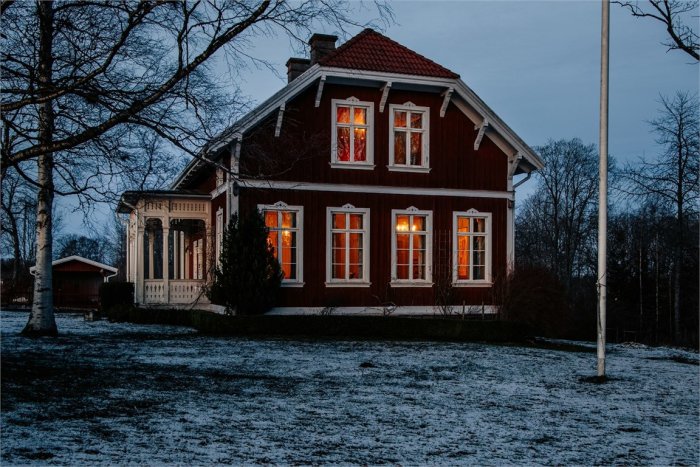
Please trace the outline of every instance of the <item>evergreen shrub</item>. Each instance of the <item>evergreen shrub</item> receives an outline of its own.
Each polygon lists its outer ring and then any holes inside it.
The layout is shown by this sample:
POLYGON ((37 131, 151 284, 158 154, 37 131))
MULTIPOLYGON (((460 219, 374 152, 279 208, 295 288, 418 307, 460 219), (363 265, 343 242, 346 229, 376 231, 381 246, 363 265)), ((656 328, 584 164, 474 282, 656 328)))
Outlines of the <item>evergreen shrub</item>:
POLYGON ((133 306, 134 302, 134 284, 130 282, 106 282, 101 284, 100 285, 99 294, 100 308, 102 312, 107 312, 111 309, 117 307, 123 308, 133 306))
POLYGON ((207 296, 213 303, 224 306, 230 314, 235 310, 237 314, 251 315, 264 313, 274 306, 283 275, 279 263, 275 257, 274 248, 268 244, 268 229, 261 214, 257 211, 245 216, 233 215, 224 234, 219 266, 216 268, 214 281, 207 291, 207 296))

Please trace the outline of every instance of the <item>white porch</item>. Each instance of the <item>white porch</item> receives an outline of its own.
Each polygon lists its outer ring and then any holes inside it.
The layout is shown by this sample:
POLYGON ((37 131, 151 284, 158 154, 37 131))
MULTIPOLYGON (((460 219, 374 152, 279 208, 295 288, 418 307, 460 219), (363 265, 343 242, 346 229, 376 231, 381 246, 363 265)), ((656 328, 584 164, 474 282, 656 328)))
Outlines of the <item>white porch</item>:
POLYGON ((208 305, 209 301, 204 293, 204 287, 211 278, 215 259, 212 239, 210 196, 191 193, 164 191, 126 192, 122 197, 117 211, 129 214, 126 236, 127 265, 126 276, 128 281, 134 283, 135 304, 148 306, 153 305, 186 306, 197 304, 208 305))

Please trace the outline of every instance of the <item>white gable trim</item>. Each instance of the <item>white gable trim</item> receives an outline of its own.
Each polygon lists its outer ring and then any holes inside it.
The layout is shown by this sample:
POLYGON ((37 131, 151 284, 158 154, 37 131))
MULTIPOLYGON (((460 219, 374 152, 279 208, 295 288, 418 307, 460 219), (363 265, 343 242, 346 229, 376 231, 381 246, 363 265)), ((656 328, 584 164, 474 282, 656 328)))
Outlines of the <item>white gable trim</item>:
MULTIPOLYGON (((279 110, 282 104, 292 99, 319 79, 334 77, 375 81, 379 83, 392 83, 394 88, 397 83, 427 86, 447 91, 451 88, 454 90, 450 100, 476 124, 480 124, 484 119, 488 119, 491 130, 485 133, 501 150, 503 145, 497 141, 499 137, 513 149, 508 155, 512 155, 519 152, 536 169, 544 168, 544 164, 540 157, 519 137, 460 79, 451 79, 347 69, 330 67, 322 67, 317 63, 272 96, 216 138, 202 150, 202 154, 216 152, 232 142, 236 133, 244 133, 269 115, 272 111, 279 110), (463 103, 455 99, 456 94, 463 103)), ((192 160, 171 186, 173 189, 177 188, 191 168, 199 162, 198 158, 192 160)))

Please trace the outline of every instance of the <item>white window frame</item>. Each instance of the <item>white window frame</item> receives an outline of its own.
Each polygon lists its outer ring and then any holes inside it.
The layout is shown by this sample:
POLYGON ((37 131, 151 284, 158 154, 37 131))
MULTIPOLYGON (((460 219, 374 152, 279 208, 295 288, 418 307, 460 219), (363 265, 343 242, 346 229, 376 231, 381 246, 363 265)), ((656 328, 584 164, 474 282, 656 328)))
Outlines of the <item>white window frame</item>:
MULTIPOLYGON (((327 207, 326 249, 326 280, 325 285, 328 287, 369 287, 371 284, 369 276, 370 272, 369 236, 370 234, 370 208, 357 208, 350 204, 347 204, 341 207, 327 207), (362 225, 363 243, 363 258, 362 279, 332 279, 333 255, 333 245, 332 241, 333 227, 333 214, 360 214, 363 218, 362 225)), ((335 229, 349 233, 351 228, 346 224, 346 229, 335 229)), ((349 263, 347 263, 345 268, 349 268, 349 263)), ((346 252, 346 259, 350 255, 346 252)), ((348 244, 346 239, 346 250, 348 244)))
POLYGON ((220 267, 220 258, 222 250, 223 239, 224 233, 224 223, 223 208, 220 207, 216 213, 215 238, 215 263, 217 268, 220 267))
POLYGON ((492 266, 491 262, 492 254, 492 213, 480 212, 474 209, 466 211, 459 211, 453 212, 453 236, 452 241, 453 247, 452 262, 453 266, 452 277, 452 282, 454 286, 488 286, 492 285, 492 266), (470 237, 470 255, 469 253, 470 262, 469 269, 471 278, 473 275, 472 263, 473 257, 472 238, 476 236, 485 236, 485 256, 484 267, 485 265, 484 279, 475 280, 473 279, 463 280, 458 279, 458 236, 466 236, 470 237), (470 219, 470 233, 458 233, 458 218, 465 217, 470 219), (480 218, 485 219, 485 232, 473 232, 471 220, 476 218, 480 218))
POLYGON ((336 168, 371 170, 375 168, 374 159, 374 103, 361 101, 354 97, 342 100, 340 99, 332 99, 331 124, 332 131, 331 146, 331 167, 336 168), (354 156, 354 131, 351 130, 357 126, 367 129, 366 142, 366 161, 362 162, 348 161, 339 161, 337 157, 337 110, 338 106, 346 106, 351 107, 351 120, 353 113, 352 108, 359 107, 366 109, 366 125, 357 125, 353 123, 345 124, 341 124, 341 127, 350 127, 350 151, 351 157, 354 156))
POLYGON ((430 172, 430 159, 429 155, 430 143, 430 107, 415 106, 412 102, 407 102, 403 104, 389 104, 389 165, 387 166, 389 171, 428 173, 430 172), (395 111, 403 111, 409 113, 421 113, 423 125, 420 130, 410 128, 410 115, 407 116, 407 127, 404 129, 407 135, 406 142, 406 154, 407 162, 410 157, 410 133, 420 133, 423 135, 422 140, 422 165, 398 164, 395 161, 394 121, 395 119, 395 111))
MULTIPOLYGON (((394 209, 391 212, 392 217, 391 240, 391 280, 390 285, 393 287, 432 287, 432 263, 433 259, 432 255, 433 243, 433 211, 429 210, 420 210, 412 206, 404 210, 394 209), (426 220, 426 268, 425 279, 397 279, 397 263, 396 238, 397 234, 396 227, 396 223, 398 215, 419 216, 425 216, 426 220)), ((413 239, 411 235, 409 238, 409 258, 412 258, 412 251, 413 239)), ((410 275, 412 275, 412 263, 409 267, 410 275)))
MULTIPOLYGON (((264 217, 264 211, 276 211, 278 214, 278 225, 281 225, 281 212, 285 211, 294 212, 296 215, 297 225, 296 229, 297 237, 297 255, 296 278, 292 279, 282 278, 281 287, 304 287, 303 276, 303 233, 304 229, 303 212, 303 206, 291 206, 281 201, 276 203, 271 205, 258 204, 257 209, 264 217)), ((280 251, 280 246, 279 244, 274 246, 276 251, 280 251)), ((278 236, 278 243, 280 240, 281 236, 278 236)))

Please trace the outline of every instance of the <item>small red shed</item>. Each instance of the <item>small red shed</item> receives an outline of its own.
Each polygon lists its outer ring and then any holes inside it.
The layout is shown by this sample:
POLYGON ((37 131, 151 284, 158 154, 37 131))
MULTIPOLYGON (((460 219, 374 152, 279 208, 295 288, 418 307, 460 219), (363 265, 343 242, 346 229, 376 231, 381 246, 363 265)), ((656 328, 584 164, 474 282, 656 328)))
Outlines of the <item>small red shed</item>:
MULTIPOLYGON (((52 261, 53 279, 53 294, 54 306, 58 308, 87 309, 97 309, 99 300, 99 288, 101 283, 106 282, 118 272, 117 268, 75 255, 52 261)), ((29 272, 34 275, 35 267, 31 267, 29 272)))

